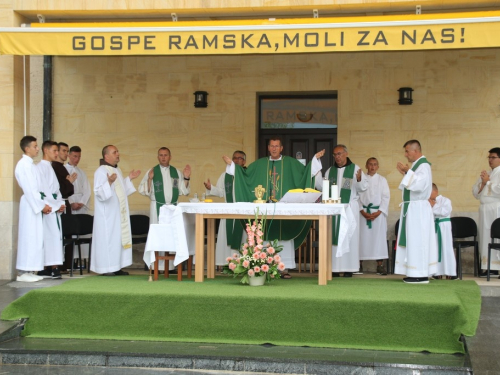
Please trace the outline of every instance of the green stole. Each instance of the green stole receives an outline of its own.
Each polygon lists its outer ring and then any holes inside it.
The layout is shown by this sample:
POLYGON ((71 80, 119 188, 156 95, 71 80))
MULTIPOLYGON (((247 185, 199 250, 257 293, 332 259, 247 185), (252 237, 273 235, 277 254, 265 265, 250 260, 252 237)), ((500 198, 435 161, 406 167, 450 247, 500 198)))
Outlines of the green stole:
MULTIPOLYGON (((274 184, 275 195, 275 199, 279 200, 287 192, 292 189, 299 188, 305 189, 314 187, 314 179, 311 175, 311 162, 306 167, 293 157, 282 156, 281 160, 272 161, 268 157, 260 158, 249 165, 245 171, 240 165, 235 165, 234 191, 235 190, 234 202, 252 202, 256 199, 254 190, 258 185, 262 185, 266 189, 262 199, 268 201, 274 184)), ((265 240, 294 240, 295 249, 300 246, 308 234, 311 222, 302 220, 273 220, 273 212, 271 210, 267 212, 267 226, 264 231, 265 235, 265 240)))
MULTIPOLYGON (((230 248, 235 250, 239 250, 241 246, 242 236, 242 229, 244 228, 244 224, 240 224, 242 220, 226 219, 226 238, 227 244, 230 248)), ((234 176, 225 173, 224 187, 225 191, 226 203, 234 203, 233 188, 234 176)))
MULTIPOLYGON (((348 159, 348 163, 345 167, 343 174, 343 182, 341 187, 340 192, 341 203, 346 204, 350 204, 351 191, 353 184, 353 180, 355 168, 355 164, 348 159)), ((336 246, 338 245, 339 232, 340 226, 340 216, 336 215, 332 217, 332 244, 336 246)), ((338 169, 335 163, 330 169, 328 178, 331 185, 337 183, 337 179, 338 169)))
POLYGON ((451 218, 435 218, 435 231, 437 235, 438 247, 438 262, 441 262, 442 256, 442 237, 440 225, 441 222, 451 222, 451 218))
POLYGON ((172 185, 172 197, 170 202, 164 202, 165 198, 164 191, 163 180, 160 165, 154 167, 153 185, 154 187, 156 205, 157 213, 157 218, 159 218, 159 211, 161 206, 165 204, 170 203, 174 205, 177 205, 179 194, 179 176, 176 168, 171 165, 169 168, 170 172, 170 176, 173 180, 172 185))
MULTIPOLYGON (((406 247, 406 217, 411 197, 410 194, 410 190, 404 188, 403 195, 403 213, 401 221, 401 229, 399 234, 399 238, 398 245, 402 247, 406 247)), ((430 165, 430 164, 425 157, 421 157, 412 167, 411 169, 414 173, 418 167, 422 164, 426 163, 430 165)))

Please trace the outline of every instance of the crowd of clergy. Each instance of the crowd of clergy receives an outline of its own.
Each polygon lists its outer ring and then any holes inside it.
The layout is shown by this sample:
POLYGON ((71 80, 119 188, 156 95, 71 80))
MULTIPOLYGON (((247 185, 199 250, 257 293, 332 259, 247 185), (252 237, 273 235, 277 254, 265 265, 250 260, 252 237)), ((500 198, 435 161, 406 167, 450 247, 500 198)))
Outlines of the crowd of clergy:
MULTIPOLYGON (((297 188, 315 188, 321 192, 325 180, 338 186, 341 203, 348 205, 356 225, 351 225, 348 240, 338 244, 340 219, 332 221, 332 277, 349 277, 363 272, 363 261, 377 261, 376 274, 387 275, 383 262, 388 257, 387 234, 387 217, 389 212, 390 190, 386 179, 378 174, 379 162, 374 156, 366 160, 366 173, 350 159, 346 145, 337 145, 333 151, 334 162, 322 176, 324 150, 317 152, 309 163, 302 163, 294 158, 282 155, 283 147, 280 138, 272 138, 268 145, 269 156, 257 160, 247 166, 245 152, 238 150, 230 157, 222 156, 226 165, 215 185, 208 179, 204 184, 207 196, 218 196, 228 203, 251 202, 255 197, 253 191, 257 185, 265 186, 265 201, 277 203, 287 191, 297 188)), ((20 202, 17 259, 18 281, 35 282, 46 278, 61 279, 61 273, 72 265, 74 248, 63 248, 62 215, 89 214, 89 204, 92 190, 85 172, 78 167, 82 152, 81 147, 48 141, 42 143, 42 160, 35 165, 34 158, 40 153, 36 137, 26 136, 19 142, 24 154, 15 169, 15 177, 23 192, 20 202)), ((406 162, 398 162, 396 168, 402 176, 399 188, 402 192, 401 214, 398 227, 394 273, 407 276, 402 281, 412 284, 427 284, 430 278, 457 279, 457 273, 450 219, 452 208, 451 201, 440 194, 432 179, 431 164, 422 153, 422 147, 418 140, 410 140, 403 145, 406 162)), ((118 166, 120 155, 116 146, 108 145, 102 149, 102 158, 94 176, 94 215, 91 254, 87 245, 82 247, 82 258, 91 258, 90 271, 107 276, 129 275, 123 268, 132 265, 132 241, 128 196, 136 191, 132 181, 141 175, 141 170, 132 170, 125 178, 118 166)), ((145 173, 137 190, 150 200, 150 224, 157 224, 161 205, 177 204, 180 195, 190 195, 191 166, 187 165, 181 170, 171 165, 171 151, 163 146, 157 153, 158 163, 145 173)), ((488 157, 490 171, 483 170, 473 188, 473 196, 480 200, 479 219, 479 241, 482 270, 487 268, 487 247, 492 222, 500 215, 500 148, 492 148, 488 157)), ((282 249, 281 258, 287 269, 295 269, 295 251, 308 235, 310 229, 299 222, 274 220, 265 232, 268 239, 279 239, 282 249)), ((245 234, 238 221, 222 219, 219 226, 216 249, 216 265, 224 266, 227 257, 239 250, 245 234)), ((500 260, 494 258, 490 265, 493 274, 498 274, 500 260)), ((282 278, 292 278, 285 269, 282 278)))

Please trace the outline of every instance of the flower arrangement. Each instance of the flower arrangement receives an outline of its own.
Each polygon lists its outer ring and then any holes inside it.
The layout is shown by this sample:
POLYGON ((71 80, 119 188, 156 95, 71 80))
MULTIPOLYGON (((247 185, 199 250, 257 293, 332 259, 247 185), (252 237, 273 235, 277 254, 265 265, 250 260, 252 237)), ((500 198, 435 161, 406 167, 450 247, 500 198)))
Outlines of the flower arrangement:
POLYGON ((224 266, 223 274, 232 274, 235 276, 242 276, 241 283, 245 284, 249 284, 249 277, 258 276, 266 276, 266 280, 269 281, 280 277, 280 271, 285 270, 285 265, 281 262, 281 258, 278 253, 282 251, 282 246, 278 245, 278 240, 276 239, 265 245, 263 239, 266 220, 265 216, 259 219, 259 212, 257 208, 254 220, 249 219, 246 225, 247 241, 241 247, 238 254, 236 253, 226 259, 228 264, 224 266))

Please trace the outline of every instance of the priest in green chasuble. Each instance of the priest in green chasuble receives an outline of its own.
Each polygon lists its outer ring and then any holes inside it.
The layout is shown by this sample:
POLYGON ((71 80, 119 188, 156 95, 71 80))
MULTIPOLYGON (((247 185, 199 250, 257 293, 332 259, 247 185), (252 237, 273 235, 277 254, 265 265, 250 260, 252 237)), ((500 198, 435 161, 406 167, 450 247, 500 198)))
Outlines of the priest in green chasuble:
MULTIPOLYGON (((263 200, 270 202, 276 202, 291 189, 300 188, 313 188, 315 184, 315 176, 321 171, 322 165, 320 159, 324 154, 325 150, 319 151, 306 167, 296 159, 291 157, 281 155, 283 148, 280 138, 272 138, 268 145, 269 157, 261 158, 250 164, 246 170, 235 164, 228 156, 222 157, 227 164, 226 173, 234 176, 234 202, 252 202, 256 199, 254 189, 261 184, 265 189, 263 200)), ((280 254, 283 262, 287 268, 295 268, 295 251, 303 242, 309 231, 311 222, 298 220, 272 220, 272 212, 267 212, 268 223, 271 225, 265 229, 265 240, 271 240, 278 239, 283 246, 283 250, 280 254)))

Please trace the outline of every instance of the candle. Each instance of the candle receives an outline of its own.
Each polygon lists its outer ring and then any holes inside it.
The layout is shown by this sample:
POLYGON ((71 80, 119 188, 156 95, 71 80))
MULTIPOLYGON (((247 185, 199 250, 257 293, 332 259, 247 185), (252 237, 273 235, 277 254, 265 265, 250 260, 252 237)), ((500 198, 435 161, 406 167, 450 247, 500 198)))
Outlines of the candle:
POLYGON ((331 199, 336 200, 340 199, 339 198, 339 195, 338 186, 334 184, 334 185, 331 186, 331 199))
POLYGON ((328 179, 324 179, 323 181, 322 190, 322 200, 325 201, 329 199, 329 181, 328 179))

